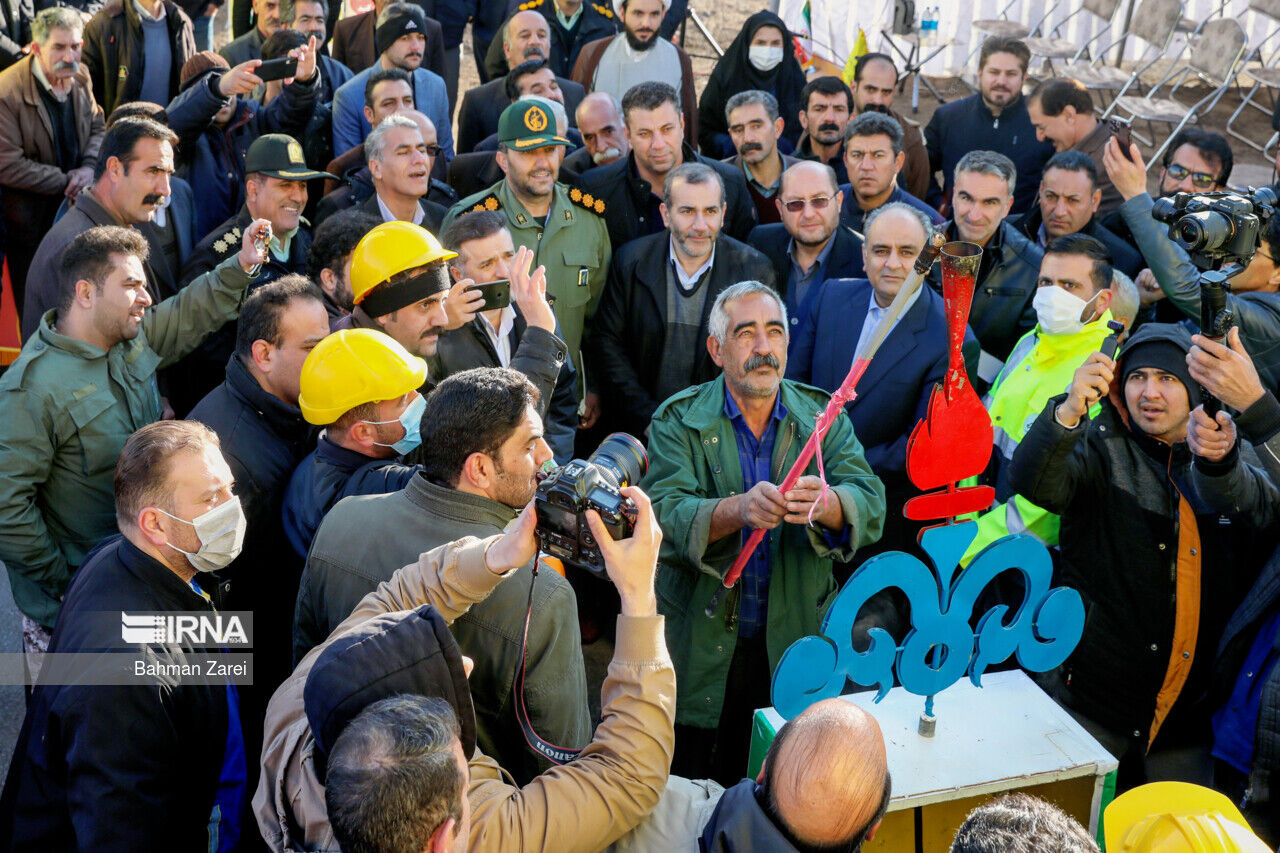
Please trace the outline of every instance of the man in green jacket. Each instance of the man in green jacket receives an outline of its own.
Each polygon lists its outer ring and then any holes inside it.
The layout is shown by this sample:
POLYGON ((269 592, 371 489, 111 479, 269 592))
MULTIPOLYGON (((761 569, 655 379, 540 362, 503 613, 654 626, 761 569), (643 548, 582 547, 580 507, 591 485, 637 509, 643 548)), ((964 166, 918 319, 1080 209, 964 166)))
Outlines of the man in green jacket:
POLYGON ((657 592, 679 681, 674 773, 694 778, 708 776, 730 786, 744 775, 753 709, 770 705, 770 676, 785 648, 802 636, 818 633, 821 617, 836 592, 832 561, 851 559, 858 548, 880 539, 885 509, 883 485, 870 469, 848 418, 837 418, 821 444, 829 492, 817 475, 816 461, 786 494, 777 489, 809 438, 830 395, 784 378, 789 334, 785 306, 775 291, 757 282, 742 282, 720 293, 711 311, 707 346, 723 377, 674 395, 657 409, 649 430, 650 469, 641 486, 651 497, 664 533, 657 592), (752 527, 770 531, 712 618, 703 611, 735 559, 752 527))
POLYGON ((96 226, 74 238, 63 253, 60 267, 61 305, 42 316, 37 332, 26 341, 19 358, 0 379, 0 540, 0 558, 7 567, 16 604, 24 615, 24 650, 42 651, 73 573, 98 541, 117 532, 112 482, 117 459, 130 433, 163 417, 155 373, 192 351, 208 333, 235 318, 247 287, 263 258, 253 239, 269 226, 261 219, 246 229, 240 254, 198 278, 178 294, 152 307, 144 272, 149 245, 135 230, 116 226, 96 226))

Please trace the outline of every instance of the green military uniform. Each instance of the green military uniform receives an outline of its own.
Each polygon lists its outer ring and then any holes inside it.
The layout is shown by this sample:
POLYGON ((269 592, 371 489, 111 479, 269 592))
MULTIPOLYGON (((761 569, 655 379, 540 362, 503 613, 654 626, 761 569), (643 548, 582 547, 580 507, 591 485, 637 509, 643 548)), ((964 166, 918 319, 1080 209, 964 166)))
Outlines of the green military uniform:
MULTIPOLYGON (((464 199, 451 209, 442 224, 445 229, 461 214, 485 209, 504 213, 515 246, 525 246, 535 253, 533 267, 546 267, 547 292, 566 344, 581 377, 583 371, 580 350, 586 320, 594 313, 603 289, 611 256, 611 246, 603 217, 605 202, 556 182, 545 224, 539 222, 517 198, 505 179, 488 189, 464 199)), ((505 109, 499 123, 499 138, 513 150, 530 150, 551 145, 569 145, 568 141, 545 130, 555 128, 553 115, 536 101, 518 101, 505 109)))
POLYGON ((117 532, 113 492, 113 474, 126 438, 138 428, 161 419, 161 401, 154 374, 192 351, 210 331, 235 318, 251 279, 233 257, 145 313, 136 338, 115 344, 109 351, 59 333, 54 326, 56 311, 48 311, 14 363, 0 379, 0 525, 0 558, 7 566, 15 602, 24 615, 51 629, 74 569, 100 540, 117 532))

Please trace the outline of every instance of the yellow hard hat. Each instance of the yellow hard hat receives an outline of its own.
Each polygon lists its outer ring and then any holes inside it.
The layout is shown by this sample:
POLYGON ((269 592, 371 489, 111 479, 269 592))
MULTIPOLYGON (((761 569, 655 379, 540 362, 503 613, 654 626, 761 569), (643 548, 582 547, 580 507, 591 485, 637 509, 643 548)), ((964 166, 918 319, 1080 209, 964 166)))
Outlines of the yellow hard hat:
POLYGON ((377 225, 361 239, 352 254, 350 277, 354 302, 366 309, 368 315, 375 318, 449 288, 448 271, 440 267, 430 271, 430 275, 397 280, 398 276, 431 264, 456 257, 457 253, 446 250, 435 236, 422 227, 403 221, 393 221, 377 225), (365 304, 370 292, 383 285, 391 285, 378 292, 380 305, 365 304), (394 295, 386 291, 404 291, 394 295))
POLYGON ((344 414, 359 405, 397 398, 420 387, 426 379, 427 366, 424 360, 410 353, 398 342, 384 333, 368 329, 346 329, 327 336, 307 355, 301 370, 299 406, 304 417, 310 424, 327 425, 334 423, 344 414))
POLYGON ((1183 782, 1155 782, 1133 789, 1116 798, 1106 809, 1103 820, 1107 853, 1272 853, 1271 849, 1252 832, 1240 811, 1227 796, 1208 788, 1183 782))

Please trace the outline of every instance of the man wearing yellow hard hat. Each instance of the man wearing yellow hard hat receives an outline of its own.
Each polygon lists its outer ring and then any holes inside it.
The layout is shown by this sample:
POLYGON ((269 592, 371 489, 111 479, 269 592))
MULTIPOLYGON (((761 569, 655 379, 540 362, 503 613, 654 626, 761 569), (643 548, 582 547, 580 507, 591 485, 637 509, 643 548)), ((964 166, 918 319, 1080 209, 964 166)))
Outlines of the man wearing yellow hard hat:
POLYGON ((368 329, 386 333, 412 355, 426 358, 435 354, 440 335, 449 323, 445 308, 445 299, 451 284, 446 264, 456 253, 445 250, 437 238, 421 227, 408 222, 394 221, 375 226, 357 245, 352 255, 350 279, 354 303, 352 314, 335 324, 333 329, 368 329))
POLYGON ((1271 853, 1271 849, 1251 829, 1236 805, 1225 795, 1205 787, 1183 782, 1155 782, 1135 788, 1119 796, 1107 807, 1102 819, 1107 853, 1271 853))
POLYGON ((298 405, 307 422, 325 428, 314 451, 296 468, 286 490, 282 510, 285 533, 296 554, 304 560, 323 516, 343 497, 399 491, 419 468, 401 463, 400 458, 419 446, 421 417, 426 402, 417 390, 426 380, 427 364, 388 335, 368 329, 340 330, 321 341, 302 364, 298 405))

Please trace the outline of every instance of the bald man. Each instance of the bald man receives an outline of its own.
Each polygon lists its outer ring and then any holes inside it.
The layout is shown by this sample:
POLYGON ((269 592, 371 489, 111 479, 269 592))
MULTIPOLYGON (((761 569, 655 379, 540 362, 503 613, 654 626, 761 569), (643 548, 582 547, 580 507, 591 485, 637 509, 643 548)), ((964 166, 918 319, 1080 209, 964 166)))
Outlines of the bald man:
POLYGON ((584 145, 563 159, 560 169, 560 181, 572 182, 585 171, 598 165, 606 165, 625 157, 630 151, 630 143, 625 131, 620 102, 607 92, 593 92, 585 97, 576 110, 576 120, 584 145))

